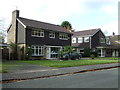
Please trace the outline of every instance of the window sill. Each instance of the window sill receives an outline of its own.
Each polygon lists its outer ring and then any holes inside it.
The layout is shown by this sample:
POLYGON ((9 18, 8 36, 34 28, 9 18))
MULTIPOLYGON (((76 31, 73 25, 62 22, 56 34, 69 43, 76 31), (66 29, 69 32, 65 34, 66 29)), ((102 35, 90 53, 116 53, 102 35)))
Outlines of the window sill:
POLYGON ((32 34, 32 37, 45 37, 43 36, 33 36, 32 34))
POLYGON ((31 55, 34 56, 38 56, 36 57, 40 56, 44 56, 42 55, 31 55))
POLYGON ((68 39, 64 39, 58 38, 61 40, 70 40, 68 39))

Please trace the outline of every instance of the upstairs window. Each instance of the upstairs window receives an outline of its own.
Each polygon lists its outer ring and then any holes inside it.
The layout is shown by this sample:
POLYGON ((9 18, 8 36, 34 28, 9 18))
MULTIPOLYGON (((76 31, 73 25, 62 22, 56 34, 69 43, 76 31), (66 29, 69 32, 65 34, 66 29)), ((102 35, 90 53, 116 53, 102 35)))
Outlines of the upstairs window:
POLYGON ((72 43, 76 43, 76 38, 72 38, 72 43))
POLYGON ((78 43, 83 43, 83 38, 81 37, 78 38, 78 43))
POLYGON ((89 42, 89 37, 84 37, 84 42, 89 42))
POLYGON ((49 38, 55 38, 55 32, 50 32, 49 34, 49 38))
POLYGON ((39 37, 44 37, 44 31, 42 30, 32 30, 32 36, 39 37))
POLYGON ((105 38, 100 38, 100 43, 105 43, 105 38))
POLYGON ((110 46, 110 39, 108 38, 106 38, 106 44, 109 44, 110 46))
POLYGON ((68 34, 62 33, 59 34, 59 39, 66 40, 68 40, 68 34))

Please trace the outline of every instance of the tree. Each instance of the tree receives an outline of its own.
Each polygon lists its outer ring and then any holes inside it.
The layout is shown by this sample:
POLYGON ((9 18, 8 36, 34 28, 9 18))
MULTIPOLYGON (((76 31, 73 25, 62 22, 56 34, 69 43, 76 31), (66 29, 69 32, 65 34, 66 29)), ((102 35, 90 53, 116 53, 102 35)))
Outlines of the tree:
POLYGON ((68 30, 72 30, 72 26, 71 23, 70 23, 67 21, 63 21, 61 25, 62 27, 68 30))
POLYGON ((7 28, 6 30, 4 22, 5 20, 4 19, 0 19, 0 44, 5 42, 6 35, 7 33, 7 28))
POLYGON ((18 58, 18 49, 21 48, 17 45, 19 44, 13 43, 11 42, 10 46, 11 52, 11 59, 13 60, 17 60, 18 58))
POLYGON ((59 58, 62 58, 64 56, 62 55, 68 54, 68 59, 70 60, 72 56, 72 53, 74 50, 72 46, 65 46, 64 49, 59 52, 59 58))

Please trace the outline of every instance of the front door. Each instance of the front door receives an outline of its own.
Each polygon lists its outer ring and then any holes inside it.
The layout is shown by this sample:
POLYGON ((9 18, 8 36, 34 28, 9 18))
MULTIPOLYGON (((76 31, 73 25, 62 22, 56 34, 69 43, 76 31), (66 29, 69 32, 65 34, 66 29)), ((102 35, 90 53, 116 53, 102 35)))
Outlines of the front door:
POLYGON ((46 50, 46 59, 50 59, 50 47, 47 47, 46 50))

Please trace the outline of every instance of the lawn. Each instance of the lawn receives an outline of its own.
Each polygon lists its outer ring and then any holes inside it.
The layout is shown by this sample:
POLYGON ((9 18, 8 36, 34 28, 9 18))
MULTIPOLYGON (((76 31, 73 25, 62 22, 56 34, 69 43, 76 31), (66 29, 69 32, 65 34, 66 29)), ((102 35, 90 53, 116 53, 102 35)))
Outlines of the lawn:
POLYGON ((89 65, 103 64, 116 63, 118 63, 118 60, 70 60, 62 61, 58 61, 44 60, 34 60, 36 61, 33 60, 31 61, 18 61, 21 62, 32 64, 45 66, 54 67, 71 67, 76 66, 89 65))
POLYGON ((26 60, 12 61, 8 61, 2 62, 2 65, 0 61, 0 72, 5 73, 9 72, 10 69, 13 68, 11 69, 17 68, 15 69, 24 68, 25 64, 42 65, 41 66, 56 67, 60 68, 63 67, 72 67, 77 66, 90 65, 105 64, 114 63, 118 63, 119 62, 120 64, 120 60, 97 60, 94 59, 90 60, 68 60, 62 61, 58 60, 54 61, 56 60, 26 60))

